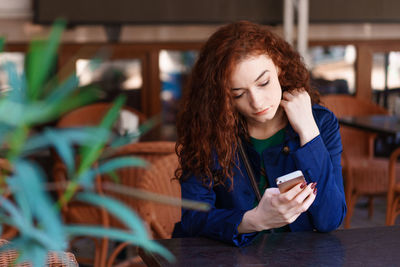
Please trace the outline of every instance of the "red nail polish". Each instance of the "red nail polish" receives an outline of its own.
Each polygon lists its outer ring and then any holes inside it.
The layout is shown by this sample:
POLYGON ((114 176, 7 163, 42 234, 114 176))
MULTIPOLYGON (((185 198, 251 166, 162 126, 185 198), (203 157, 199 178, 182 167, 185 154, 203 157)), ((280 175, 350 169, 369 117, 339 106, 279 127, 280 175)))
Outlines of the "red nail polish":
POLYGON ((312 182, 311 189, 314 189, 315 188, 317 183, 315 181, 313 184, 312 182))
POLYGON ((306 182, 303 182, 300 187, 302 189, 306 186, 306 182))
POLYGON ((314 188, 313 192, 316 196, 317 192, 317 188, 314 188))

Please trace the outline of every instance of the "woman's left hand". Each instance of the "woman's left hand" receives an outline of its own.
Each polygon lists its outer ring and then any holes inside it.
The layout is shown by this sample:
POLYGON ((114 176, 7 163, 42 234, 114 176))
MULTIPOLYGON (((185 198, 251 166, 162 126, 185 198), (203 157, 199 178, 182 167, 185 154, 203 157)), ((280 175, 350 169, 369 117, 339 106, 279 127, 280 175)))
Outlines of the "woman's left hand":
POLYGON ((291 92, 283 91, 283 96, 281 101, 281 105, 285 111, 289 122, 295 131, 299 134, 300 138, 300 145, 303 146, 314 138, 319 135, 319 130, 312 113, 312 108, 311 99, 308 93, 302 88, 300 89, 292 90, 291 92))

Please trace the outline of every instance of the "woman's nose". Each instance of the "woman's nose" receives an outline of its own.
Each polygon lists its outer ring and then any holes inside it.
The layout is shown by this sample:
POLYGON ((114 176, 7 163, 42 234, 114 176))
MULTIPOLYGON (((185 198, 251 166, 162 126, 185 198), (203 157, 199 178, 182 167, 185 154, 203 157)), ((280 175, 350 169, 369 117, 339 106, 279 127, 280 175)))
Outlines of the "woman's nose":
POLYGON ((250 92, 249 96, 249 100, 251 107, 257 110, 264 107, 262 107, 262 102, 263 100, 260 94, 256 91, 254 92, 250 92))

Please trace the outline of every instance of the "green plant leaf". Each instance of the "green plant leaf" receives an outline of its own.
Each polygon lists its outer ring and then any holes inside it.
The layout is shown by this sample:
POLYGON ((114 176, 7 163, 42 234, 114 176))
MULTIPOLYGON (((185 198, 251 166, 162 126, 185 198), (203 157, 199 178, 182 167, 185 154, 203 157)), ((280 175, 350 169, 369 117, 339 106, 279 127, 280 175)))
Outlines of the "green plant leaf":
POLYGON ((72 236, 86 236, 103 237, 107 237, 110 239, 119 241, 124 242, 129 242, 136 245, 141 247, 147 251, 153 252, 158 254, 164 257, 171 262, 175 260, 174 256, 166 249, 154 241, 144 238, 139 238, 131 233, 126 231, 100 227, 92 226, 69 225, 65 227, 68 234, 72 236))
MULTIPOLYGON (((33 266, 44 266, 46 265, 47 255, 49 251, 45 248, 33 245, 30 251, 31 251, 30 255, 26 255, 26 257, 22 258, 21 257, 21 262, 25 258, 31 262, 33 266)), ((25 256, 26 252, 22 251, 22 256, 25 256)))
POLYGON ((94 205, 100 206, 106 209, 109 213, 113 215, 121 221, 127 227, 133 231, 137 237, 142 238, 148 238, 146 230, 140 218, 127 206, 121 202, 114 199, 110 197, 102 196, 92 193, 79 193, 76 198, 78 200, 93 204, 94 205))
POLYGON ((155 125, 159 124, 161 121, 159 114, 147 120, 142 124, 139 127, 138 132, 131 133, 127 135, 123 136, 116 136, 112 141, 110 146, 116 148, 114 147, 118 147, 131 143, 133 139, 134 140, 143 135, 149 131, 154 128, 155 125))
POLYGON ((23 144, 28 135, 28 127, 22 124, 10 133, 7 137, 7 141, 9 148, 7 155, 7 159, 11 162, 17 157, 21 150, 23 146, 23 144))
POLYGON ((32 227, 29 230, 29 232, 24 232, 25 236, 30 238, 41 245, 49 250, 59 250, 66 249, 66 247, 62 245, 64 244, 55 243, 54 240, 59 238, 52 236, 53 233, 48 233, 50 232, 46 231, 48 229, 43 229, 32 227))
POLYGON ((49 121, 59 117, 61 114, 86 104, 93 102, 93 100, 97 98, 98 92, 97 88, 93 87, 89 88, 85 91, 80 92, 76 95, 72 95, 65 98, 60 102, 56 102, 50 103, 44 101, 40 102, 36 102, 29 107, 29 113, 25 114, 25 120, 26 124, 32 125, 49 121))
POLYGON ((77 178, 69 184, 69 187, 65 193, 63 199, 63 201, 68 201, 72 196, 74 192, 70 191, 73 186, 75 191, 78 187, 80 186, 79 185, 88 190, 93 190, 94 187, 93 182, 98 172, 94 169, 89 169, 77 175, 77 178))
MULTIPOLYGON (((98 88, 94 87, 89 87, 78 94, 73 94, 57 100, 58 101, 29 101, 25 103, 23 89, 12 90, 7 98, 3 98, 0 104, 0 123, 4 123, 11 126, 32 125, 44 123, 58 117, 63 113, 70 110, 92 102, 92 101, 98 97, 98 88), (11 110, 14 112, 9 112, 11 110)), ((21 84, 22 88, 24 88, 23 83, 21 84)))
POLYGON ((2 129, 14 130, 15 128, 24 124, 24 106, 21 104, 6 100, 7 101, 2 101, 0 104, 0 123, 5 127, 2 129), (14 112, 9 112, 11 110, 14 112))
POLYGON ((66 164, 68 172, 68 176, 71 177, 75 164, 75 160, 74 145, 89 145, 105 139, 108 135, 107 130, 94 127, 79 127, 81 128, 53 129, 47 129, 41 134, 32 137, 28 139, 23 148, 22 154, 28 154, 38 150, 52 146, 55 148, 63 162, 66 164))
MULTIPOLYGON (((77 173, 81 173, 89 168, 97 159, 100 155, 102 149, 107 142, 108 138, 91 146, 86 146, 82 148, 81 154, 82 162, 77 173)), ((103 119, 99 126, 101 128, 105 129, 110 130, 113 124, 119 116, 119 112, 125 101, 125 97, 120 96, 114 101, 112 106, 103 119)))
POLYGON ((69 141, 69 140, 64 137, 63 135, 59 135, 55 132, 51 130, 47 130, 44 135, 48 140, 50 142, 53 144, 58 154, 66 165, 69 174, 72 173, 75 165, 75 163, 73 147, 69 141))
POLYGON ((147 167, 148 163, 144 160, 136 157, 121 157, 109 160, 96 168, 88 170, 80 175, 78 179, 79 184, 86 188, 92 188, 93 180, 97 175, 107 173, 117 169, 130 166, 141 167, 147 167))
POLYGON ((52 104, 57 103, 58 103, 64 99, 68 96, 73 92, 79 89, 79 80, 75 73, 73 73, 61 84, 54 89, 51 93, 46 99, 46 103, 52 104))
POLYGON ((56 109, 58 112, 58 116, 64 113, 93 102, 94 100, 98 99, 101 94, 101 89, 95 86, 84 86, 86 87, 81 87, 78 89, 76 95, 75 93, 63 99, 62 104, 55 104, 56 109))
POLYGON ((34 100, 39 98, 42 93, 44 88, 44 84, 50 73, 52 67, 54 67, 56 56, 57 49, 59 45, 62 33, 65 27, 65 21, 61 20, 57 20, 53 25, 50 35, 48 40, 44 41, 40 40, 33 41, 30 46, 27 57, 27 75, 29 92, 28 92, 30 99, 34 100))
MULTIPOLYGON (((35 243, 35 244, 47 249, 49 251, 51 251, 55 249, 53 238, 44 231, 40 229, 33 227, 30 223, 29 225, 25 225, 24 227, 18 229, 20 233, 20 236, 14 239, 12 243, 9 247, 15 247, 22 251, 26 250, 27 245, 29 247, 31 243, 35 243)), ((3 249, 2 246, 1 249, 3 249)))
POLYGON ((63 141, 72 145, 82 145, 84 144, 89 145, 94 144, 102 140, 108 136, 108 132, 107 130, 95 127, 76 127, 74 128, 69 128, 57 129, 47 128, 44 132, 44 134, 39 134, 32 137, 28 139, 24 147, 27 150, 32 150, 45 148, 52 145, 53 143, 52 141, 48 140, 45 133, 50 132, 55 135, 61 136, 65 140, 63 141))
POLYGON ((32 263, 32 266, 46 266, 46 261, 48 252, 49 252, 45 247, 39 246, 34 242, 31 241, 24 244, 21 248, 21 245, 18 250, 20 251, 19 256, 17 259, 17 263, 28 262, 32 263))
POLYGON ((110 147, 115 148, 119 147, 132 143, 133 141, 138 139, 141 135, 140 131, 135 132, 131 133, 122 136, 118 135, 113 135, 111 139, 110 147))
POLYGON ((141 167, 145 168, 149 166, 149 164, 144 160, 140 158, 131 156, 129 157, 120 157, 113 159, 107 161, 101 164, 97 169, 98 173, 102 174, 105 173, 121 168, 131 166, 137 167, 141 167))
POLYGON ((5 37, 0 37, 0 52, 3 52, 4 47, 5 43, 5 37))
POLYGON ((120 183, 120 179, 116 172, 114 171, 109 171, 111 172, 107 172, 107 173, 110 177, 112 181, 116 183, 120 183))
MULTIPOLYGON (((88 87, 92 87, 94 85, 90 85, 81 87, 79 85, 79 77, 78 77, 76 72, 74 71, 71 75, 60 84, 58 85, 56 84, 51 92, 48 97, 48 101, 52 102, 53 101, 57 101, 63 98, 67 95, 68 95, 72 92, 80 89, 87 90, 86 88, 88 87)), ((90 60, 88 64, 84 67, 83 72, 93 72, 100 67, 102 62, 103 62, 103 59, 99 58, 95 58, 90 60)))
MULTIPOLYGON (((24 219, 25 219, 26 223, 27 224, 32 221, 33 221, 33 217, 31 209, 29 204, 30 204, 25 195, 19 194, 13 194, 13 196, 21 212, 24 219)), ((13 178, 13 177, 9 177, 8 180, 14 179, 13 178)))
MULTIPOLYGON (((16 221, 11 215, 6 213, 5 211, 1 210, 0 213, 0 227, 3 227, 3 225, 11 225, 16 228, 24 228, 24 226, 23 225, 19 225, 16 221)), ((2 248, 3 247, 0 247, 0 251, 2 248)))
POLYGON ((139 131, 141 134, 142 135, 146 133, 152 129, 157 125, 161 123, 161 117, 160 115, 156 115, 147 120, 141 125, 139 127, 139 131))
MULTIPOLYGON (((25 217, 24 217, 19 210, 15 207, 13 203, 7 199, 1 196, 0 197, 0 208, 4 210, 6 212, 10 214, 10 218, 9 218, 17 228, 23 228, 27 219, 30 219, 25 217)), ((2 221, 5 221, 5 219, 2 219, 2 221)))
POLYGON ((13 189, 14 194, 23 194, 31 205, 32 213, 37 221, 39 227, 45 231, 50 238, 51 236, 51 249, 56 250, 64 250, 66 242, 60 215, 52 203, 51 199, 45 191, 43 187, 43 181, 44 173, 35 165, 25 161, 19 160, 13 163, 14 169, 14 175, 15 179, 10 183, 13 189))
POLYGON ((48 134, 51 133, 51 135, 57 135, 64 143, 68 143, 70 145, 90 145, 98 142, 102 140, 108 136, 108 132, 107 130, 95 127, 77 127, 75 128, 70 128, 56 129, 48 128, 44 130, 42 134, 38 134, 31 137, 27 140, 24 146, 24 155, 28 154, 33 151, 46 148, 54 145, 54 142, 48 138, 48 134))

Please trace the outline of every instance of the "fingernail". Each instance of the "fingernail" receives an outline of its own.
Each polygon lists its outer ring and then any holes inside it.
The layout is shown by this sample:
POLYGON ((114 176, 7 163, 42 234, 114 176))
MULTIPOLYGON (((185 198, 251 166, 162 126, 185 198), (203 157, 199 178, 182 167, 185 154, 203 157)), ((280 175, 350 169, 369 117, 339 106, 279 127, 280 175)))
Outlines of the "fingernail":
POLYGON ((317 188, 314 188, 313 192, 316 196, 317 192, 317 188))
POLYGON ((317 183, 315 181, 313 184, 312 182, 311 189, 314 189, 315 188, 317 183))
POLYGON ((303 182, 300 187, 302 189, 306 186, 306 182, 303 182))

